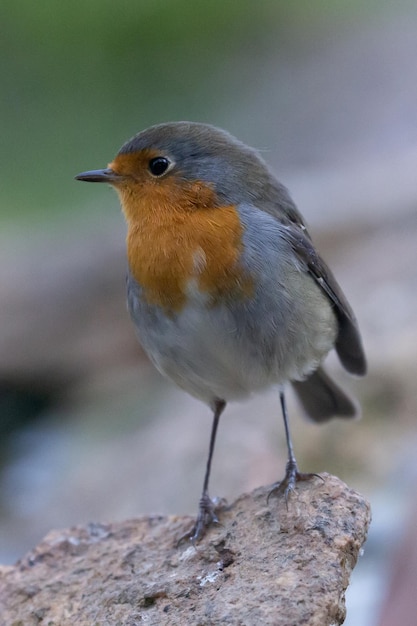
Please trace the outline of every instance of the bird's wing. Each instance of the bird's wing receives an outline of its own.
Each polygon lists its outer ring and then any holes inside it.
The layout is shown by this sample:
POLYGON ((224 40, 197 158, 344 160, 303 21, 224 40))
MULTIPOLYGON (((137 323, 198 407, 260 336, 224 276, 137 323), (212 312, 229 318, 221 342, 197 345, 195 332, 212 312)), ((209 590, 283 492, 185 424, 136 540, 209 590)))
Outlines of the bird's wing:
MULTIPOLYGON (((330 269, 316 251, 302 221, 289 218, 284 226, 285 230, 285 236, 291 245, 298 259, 331 301, 335 310, 339 325, 339 330, 335 346, 338 355, 345 368, 353 374, 362 375, 366 374, 366 360, 356 319, 354 314, 343 292, 330 269)), ((297 212, 294 217, 299 217, 297 212)))

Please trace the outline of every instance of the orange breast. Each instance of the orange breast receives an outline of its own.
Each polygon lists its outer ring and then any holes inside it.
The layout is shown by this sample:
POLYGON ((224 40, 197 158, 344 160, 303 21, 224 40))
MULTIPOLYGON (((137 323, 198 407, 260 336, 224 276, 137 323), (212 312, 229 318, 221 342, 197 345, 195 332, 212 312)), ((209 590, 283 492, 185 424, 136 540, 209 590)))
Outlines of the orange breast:
POLYGON ((245 275, 239 263, 242 247, 242 237, 243 231, 236 208, 232 206, 217 206, 218 200, 213 190, 207 185, 200 182, 186 182, 170 177, 165 179, 145 180, 118 186, 118 191, 128 226, 127 244, 128 260, 132 274, 143 288, 145 297, 149 303, 161 306, 168 312, 178 312, 187 301, 187 291, 192 283, 202 292, 208 295, 210 302, 214 304, 220 299, 230 297, 244 297, 252 293, 252 282, 249 276, 245 275))

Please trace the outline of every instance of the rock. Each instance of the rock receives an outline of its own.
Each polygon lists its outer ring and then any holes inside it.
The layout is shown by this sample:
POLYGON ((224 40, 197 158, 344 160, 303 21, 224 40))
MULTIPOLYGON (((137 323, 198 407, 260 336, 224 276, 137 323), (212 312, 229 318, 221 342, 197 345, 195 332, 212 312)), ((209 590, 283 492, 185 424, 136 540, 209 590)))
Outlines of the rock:
POLYGON ((343 623, 345 615, 344 594, 366 536, 370 520, 370 508, 364 498, 331 475, 323 474, 323 481, 317 478, 299 485, 286 506, 285 498, 272 495, 267 504, 268 486, 240 496, 231 506, 223 505, 219 511, 220 525, 211 528, 195 549, 187 540, 177 542, 191 527, 193 518, 174 516, 150 516, 112 524, 92 524, 49 533, 39 545, 15 565, 0 567, 0 613, 4 624, 18 626, 45 624, 49 626, 135 625, 142 623, 157 625, 255 624, 327 626, 343 623))

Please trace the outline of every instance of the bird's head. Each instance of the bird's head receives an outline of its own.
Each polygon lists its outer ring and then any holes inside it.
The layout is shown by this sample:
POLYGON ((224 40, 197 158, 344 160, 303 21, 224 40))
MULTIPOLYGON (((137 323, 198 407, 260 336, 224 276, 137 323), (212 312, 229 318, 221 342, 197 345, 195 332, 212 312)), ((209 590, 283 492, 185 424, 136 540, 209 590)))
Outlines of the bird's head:
POLYGON ((164 198, 169 198, 178 204, 182 203, 192 209, 193 205, 222 206, 254 201, 257 194, 264 193, 271 176, 265 164, 256 152, 224 131, 208 124, 186 122, 176 122, 157 125, 141 132, 124 144, 112 162, 105 169, 82 172, 75 179, 90 182, 106 182, 114 186, 119 194, 124 212, 128 220, 132 219, 140 203, 139 198, 160 206, 165 203, 164 198))

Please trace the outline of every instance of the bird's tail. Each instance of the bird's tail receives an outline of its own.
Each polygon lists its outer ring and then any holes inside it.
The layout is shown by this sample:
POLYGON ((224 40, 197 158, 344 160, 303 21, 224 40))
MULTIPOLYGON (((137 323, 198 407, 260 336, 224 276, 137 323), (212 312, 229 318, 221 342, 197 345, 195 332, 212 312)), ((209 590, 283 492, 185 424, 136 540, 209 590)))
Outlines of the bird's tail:
POLYGON ((334 417, 351 418, 358 414, 358 408, 348 395, 330 378, 323 368, 320 367, 304 381, 293 381, 292 384, 297 395, 304 409, 310 418, 317 422, 324 422, 334 417))

